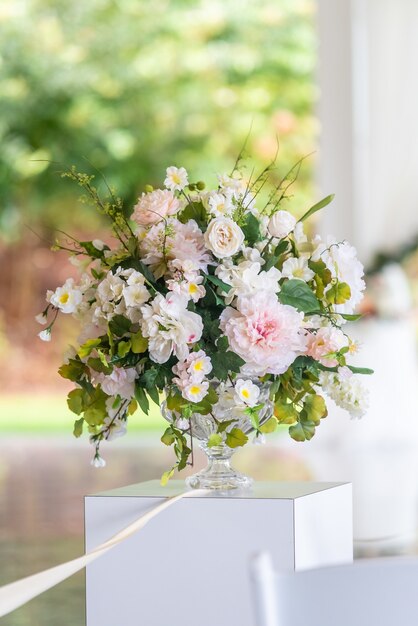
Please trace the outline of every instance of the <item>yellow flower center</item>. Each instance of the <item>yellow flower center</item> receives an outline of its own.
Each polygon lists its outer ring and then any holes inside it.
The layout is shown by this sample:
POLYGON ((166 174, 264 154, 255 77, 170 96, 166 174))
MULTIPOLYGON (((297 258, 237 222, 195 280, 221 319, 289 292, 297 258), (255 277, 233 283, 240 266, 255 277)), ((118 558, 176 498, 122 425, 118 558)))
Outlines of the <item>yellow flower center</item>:
POLYGON ((203 367, 203 364, 201 360, 199 360, 193 366, 195 371, 201 371, 203 367))
POLYGON ((181 182, 179 175, 175 174, 172 174, 172 181, 176 184, 180 184, 181 182))
POLYGON ((192 294, 196 293, 198 289, 196 284, 192 283, 189 286, 189 293, 192 294))
POLYGON ((293 275, 296 277, 300 277, 299 278, 303 276, 303 268, 297 268, 293 271, 293 275))
POLYGON ((65 293, 60 296, 59 300, 61 304, 65 304, 67 303, 69 299, 69 294, 67 293, 65 293))
POLYGON ((250 394, 248 390, 247 389, 243 389, 241 393, 242 393, 242 396, 246 399, 248 399, 250 396, 250 394))
POLYGON ((200 387, 196 385, 195 385, 190 388, 190 393, 193 395, 197 395, 200 391, 200 387))

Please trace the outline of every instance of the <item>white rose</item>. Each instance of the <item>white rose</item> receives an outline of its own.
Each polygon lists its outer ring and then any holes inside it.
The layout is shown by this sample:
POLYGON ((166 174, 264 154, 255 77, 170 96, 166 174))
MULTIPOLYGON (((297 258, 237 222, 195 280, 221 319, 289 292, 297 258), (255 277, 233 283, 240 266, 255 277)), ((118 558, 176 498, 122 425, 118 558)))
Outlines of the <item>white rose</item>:
POLYGON ((204 237, 207 248, 211 250, 214 255, 219 258, 223 258, 232 256, 238 252, 244 241, 244 235, 240 227, 230 218, 218 217, 210 222, 204 237))
POLYGON ((284 210, 280 210, 273 214, 269 221, 268 230, 271 236, 281 239, 287 236, 291 232, 292 232, 296 225, 296 220, 294 216, 287 211, 284 210))

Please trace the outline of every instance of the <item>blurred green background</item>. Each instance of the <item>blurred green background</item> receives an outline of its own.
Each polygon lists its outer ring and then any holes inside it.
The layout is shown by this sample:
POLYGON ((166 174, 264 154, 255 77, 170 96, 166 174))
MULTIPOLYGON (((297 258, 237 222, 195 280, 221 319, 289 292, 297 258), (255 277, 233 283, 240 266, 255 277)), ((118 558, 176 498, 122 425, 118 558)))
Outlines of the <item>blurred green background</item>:
MULTIPOLYGON (((317 139, 314 70, 316 59, 314 0, 192 0, 91 0, 85 3, 70 3, 65 0, 2 0, 0 12, 0 314, 0 432, 35 430, 61 433, 72 421, 65 408, 66 385, 55 373, 68 339, 76 335, 70 321, 62 318, 52 344, 42 344, 35 335, 40 329, 32 319, 42 309, 45 290, 61 284, 74 270, 63 255, 49 252, 57 228, 88 237, 106 237, 105 224, 93 210, 78 202, 79 189, 61 178, 58 172, 72 164, 88 171, 98 167, 125 200, 127 213, 146 182, 161 185, 167 165, 183 165, 191 171, 192 177, 213 183, 217 172, 229 171, 250 130, 247 152, 252 158, 248 167, 262 168, 273 157, 279 139, 280 151, 276 176, 283 175, 297 159, 315 150, 317 139), (15 402, 16 395, 29 394, 29 399, 15 402)), ((290 208, 302 211, 314 195, 312 176, 314 155, 304 163, 290 208)))

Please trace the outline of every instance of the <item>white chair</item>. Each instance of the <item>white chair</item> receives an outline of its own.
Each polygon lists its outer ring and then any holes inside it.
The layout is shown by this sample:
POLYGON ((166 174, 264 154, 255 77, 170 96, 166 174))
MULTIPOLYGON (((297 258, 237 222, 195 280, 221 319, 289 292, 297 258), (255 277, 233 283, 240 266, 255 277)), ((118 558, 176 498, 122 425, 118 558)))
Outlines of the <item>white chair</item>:
POLYGON ((402 557, 360 560, 352 564, 295 572, 274 572, 270 554, 262 553, 255 557, 251 565, 251 573, 257 619, 256 626, 418 626, 418 558, 402 557))

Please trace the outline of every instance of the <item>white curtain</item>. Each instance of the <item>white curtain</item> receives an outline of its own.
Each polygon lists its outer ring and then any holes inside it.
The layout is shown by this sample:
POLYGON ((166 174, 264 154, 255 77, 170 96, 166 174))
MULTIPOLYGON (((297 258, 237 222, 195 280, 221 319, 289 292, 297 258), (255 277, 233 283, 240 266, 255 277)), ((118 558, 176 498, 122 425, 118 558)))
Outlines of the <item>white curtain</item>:
POLYGON ((319 52, 318 78, 320 89, 320 98, 318 110, 322 130, 319 166, 319 183, 323 193, 336 192, 335 206, 330 205, 323 213, 320 230, 352 241, 364 262, 368 263, 377 251, 395 249, 418 233, 418 0, 318 0, 319 52))

